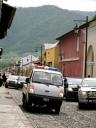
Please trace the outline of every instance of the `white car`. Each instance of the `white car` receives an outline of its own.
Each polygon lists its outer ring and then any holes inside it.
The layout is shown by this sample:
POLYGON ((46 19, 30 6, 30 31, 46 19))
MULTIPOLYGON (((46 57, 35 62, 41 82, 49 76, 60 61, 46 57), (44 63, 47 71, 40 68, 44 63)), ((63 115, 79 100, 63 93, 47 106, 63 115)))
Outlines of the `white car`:
POLYGON ((6 82, 5 87, 6 88, 8 88, 8 86, 15 87, 17 90, 20 86, 19 76, 13 75, 9 75, 6 82))
POLYGON ((26 82, 26 78, 28 77, 24 76, 20 76, 18 77, 20 84, 21 89, 26 82))
POLYGON ((23 98, 22 96, 23 105, 26 109, 27 108, 30 106, 38 105, 44 107, 42 106, 46 106, 49 109, 55 109, 55 113, 59 114, 60 110, 63 100, 64 94, 64 90, 63 77, 61 72, 51 70, 51 68, 47 69, 43 69, 35 68, 32 71, 32 73, 29 79, 27 78, 26 82, 28 83, 26 84, 24 84, 23 89, 23 98))
POLYGON ((84 104, 96 104, 96 78, 84 78, 82 81, 81 86, 78 91, 78 104, 79 108, 82 108, 84 104))

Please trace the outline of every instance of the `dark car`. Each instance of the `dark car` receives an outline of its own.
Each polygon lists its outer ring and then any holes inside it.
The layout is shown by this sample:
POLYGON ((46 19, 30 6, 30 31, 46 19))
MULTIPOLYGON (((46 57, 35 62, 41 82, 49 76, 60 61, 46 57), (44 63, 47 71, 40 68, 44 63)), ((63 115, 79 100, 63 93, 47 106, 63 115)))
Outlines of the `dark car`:
POLYGON ((26 82, 26 78, 28 77, 24 76, 19 76, 20 88, 21 86, 21 89, 26 82))
POLYGON ((64 86, 65 92, 66 101, 74 99, 74 100, 78 100, 78 90, 81 83, 82 79, 78 78, 67 78, 67 85, 65 88, 64 86))

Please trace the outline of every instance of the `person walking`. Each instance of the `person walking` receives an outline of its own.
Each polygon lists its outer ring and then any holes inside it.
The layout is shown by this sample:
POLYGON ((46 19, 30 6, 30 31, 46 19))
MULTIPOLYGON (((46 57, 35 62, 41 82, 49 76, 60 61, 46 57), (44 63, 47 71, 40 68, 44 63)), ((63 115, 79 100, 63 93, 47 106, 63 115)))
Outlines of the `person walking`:
POLYGON ((3 80, 3 86, 5 86, 7 78, 5 74, 5 72, 2 76, 3 80))
POLYGON ((3 79, 1 73, 0 74, 0 87, 1 87, 3 83, 3 79))
POLYGON ((66 97, 66 90, 68 87, 68 82, 66 76, 64 79, 64 97, 66 97))

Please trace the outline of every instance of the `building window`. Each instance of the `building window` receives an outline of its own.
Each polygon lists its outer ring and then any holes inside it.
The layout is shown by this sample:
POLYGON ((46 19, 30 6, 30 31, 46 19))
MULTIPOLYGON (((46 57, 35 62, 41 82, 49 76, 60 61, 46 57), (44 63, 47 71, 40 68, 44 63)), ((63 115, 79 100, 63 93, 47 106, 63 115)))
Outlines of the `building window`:
POLYGON ((52 62, 48 62, 48 66, 51 67, 52 67, 52 62))
POLYGON ((77 38, 77 49, 76 49, 78 53, 79 49, 79 35, 77 38))

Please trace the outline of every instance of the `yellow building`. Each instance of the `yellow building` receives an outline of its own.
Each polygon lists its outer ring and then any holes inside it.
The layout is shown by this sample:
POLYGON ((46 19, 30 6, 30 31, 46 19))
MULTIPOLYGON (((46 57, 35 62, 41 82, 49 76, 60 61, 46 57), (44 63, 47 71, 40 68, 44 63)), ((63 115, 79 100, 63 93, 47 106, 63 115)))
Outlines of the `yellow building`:
POLYGON ((45 48, 44 59, 44 65, 48 65, 47 66, 59 68, 59 54, 60 56, 59 51, 58 42, 57 42, 53 44, 45 44, 45 48))

